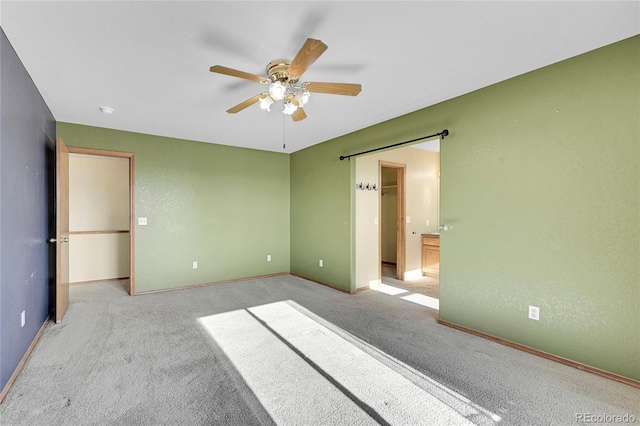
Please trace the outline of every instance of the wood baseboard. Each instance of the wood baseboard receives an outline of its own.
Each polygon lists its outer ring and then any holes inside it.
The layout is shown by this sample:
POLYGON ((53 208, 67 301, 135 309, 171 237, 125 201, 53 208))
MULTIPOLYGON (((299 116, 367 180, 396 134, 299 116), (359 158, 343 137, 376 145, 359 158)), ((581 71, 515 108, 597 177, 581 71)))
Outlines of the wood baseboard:
POLYGON ((106 282, 116 281, 125 280, 129 279, 129 277, 118 277, 116 278, 106 279, 94 280, 84 281, 70 282, 69 285, 77 285, 94 284, 106 282))
POLYGON ((260 279, 286 275, 290 274, 287 272, 283 272, 279 273, 270 274, 255 276, 233 279, 221 281, 198 284, 191 285, 180 287, 176 287, 165 289, 146 291, 140 292, 136 292, 135 295, 145 295, 165 292, 172 291, 202 287, 223 284, 246 281, 256 279, 260 279))
POLYGON ((21 371, 39 339, 40 339, 50 320, 51 316, 48 316, 41 327, 37 334, 19 363, 0 394, 0 405, 8 393, 12 385, 18 376, 21 371))
POLYGON ((308 277, 295 273, 290 273, 290 275, 310 281, 342 292, 350 294, 355 294, 359 290, 353 291, 344 289, 328 283, 324 282, 308 277))
POLYGON ((195 288, 214 285, 238 282, 256 279, 266 278, 286 275, 290 275, 310 281, 348 294, 356 294, 357 292, 370 289, 367 287, 360 288, 354 291, 349 291, 331 284, 310 278, 299 274, 287 272, 256 276, 227 280, 215 282, 205 283, 165 289, 140 292, 136 292, 135 295, 145 295, 179 290, 195 288))
POLYGON ((603 370, 549 353, 501 338, 475 330, 462 326, 439 319, 436 320, 439 324, 459 330, 507 346, 535 355, 557 362, 613 380, 626 384, 633 387, 640 388, 640 381, 603 370))

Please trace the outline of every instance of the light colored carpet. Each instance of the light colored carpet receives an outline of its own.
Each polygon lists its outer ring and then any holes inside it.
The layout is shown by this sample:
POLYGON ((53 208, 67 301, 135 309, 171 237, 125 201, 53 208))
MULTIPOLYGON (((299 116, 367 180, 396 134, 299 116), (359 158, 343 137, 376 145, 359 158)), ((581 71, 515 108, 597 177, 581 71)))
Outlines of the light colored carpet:
POLYGON ((632 415, 640 422, 640 390, 436 324, 433 310, 388 294, 367 290, 351 296, 292 276, 270 278, 132 297, 128 296, 119 282, 71 287, 71 303, 62 324, 50 323, 0 408, 1 425, 207 425, 447 424, 452 423, 558 425, 575 424, 579 413, 599 415, 632 415))
POLYGON ((439 279, 434 277, 424 276, 417 280, 407 280, 405 281, 396 279, 396 267, 385 264, 383 264, 381 269, 382 275, 381 279, 382 283, 396 287, 410 292, 424 295, 439 299, 439 279))

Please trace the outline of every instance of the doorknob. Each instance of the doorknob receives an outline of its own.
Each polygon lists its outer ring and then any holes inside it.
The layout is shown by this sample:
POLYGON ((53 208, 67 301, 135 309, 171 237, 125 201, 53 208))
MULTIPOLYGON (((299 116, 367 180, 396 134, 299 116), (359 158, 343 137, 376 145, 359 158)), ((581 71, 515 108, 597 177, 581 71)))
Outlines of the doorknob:
MULTIPOLYGON (((56 238, 51 238, 47 240, 50 243, 54 243, 58 241, 56 238)), ((61 238, 60 241, 61 243, 68 242, 69 242, 69 238, 61 238)))

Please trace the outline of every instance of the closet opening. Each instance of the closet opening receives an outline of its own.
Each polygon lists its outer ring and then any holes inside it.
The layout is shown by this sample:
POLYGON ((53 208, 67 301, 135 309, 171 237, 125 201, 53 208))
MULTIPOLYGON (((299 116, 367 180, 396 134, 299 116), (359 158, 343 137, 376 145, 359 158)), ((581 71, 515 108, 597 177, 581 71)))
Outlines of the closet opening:
POLYGON ((117 282, 131 295, 135 294, 134 269, 134 226, 133 222, 134 190, 134 157, 133 153, 117 152, 69 147, 69 285, 91 284, 112 281, 117 282))

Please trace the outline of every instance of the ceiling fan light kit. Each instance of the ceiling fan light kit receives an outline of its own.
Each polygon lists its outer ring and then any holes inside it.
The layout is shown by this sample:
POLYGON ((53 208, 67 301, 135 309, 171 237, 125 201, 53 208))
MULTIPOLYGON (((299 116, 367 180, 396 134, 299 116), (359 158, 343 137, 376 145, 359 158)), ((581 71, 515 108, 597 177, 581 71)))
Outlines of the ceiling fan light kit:
POLYGON ((268 92, 270 97, 275 101, 283 100, 287 92, 287 87, 278 80, 270 84, 268 92))
POLYGON ((328 48, 322 41, 308 38, 293 60, 283 59, 271 61, 266 68, 267 78, 218 65, 212 66, 209 71, 270 85, 268 90, 245 101, 227 110, 228 113, 236 113, 254 104, 259 102, 261 109, 268 111, 275 102, 282 101, 282 112, 286 115, 291 115, 294 121, 300 121, 307 117, 302 107, 308 102, 312 92, 339 95, 356 96, 361 90, 361 84, 333 83, 322 83, 306 82, 298 84, 299 78, 318 57, 328 48))
POLYGON ((260 98, 260 105, 261 109, 268 111, 270 111, 270 107, 274 102, 273 98, 271 97, 266 93, 264 93, 260 98))

